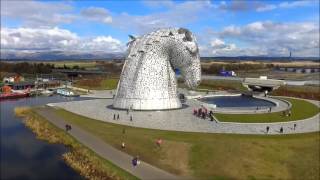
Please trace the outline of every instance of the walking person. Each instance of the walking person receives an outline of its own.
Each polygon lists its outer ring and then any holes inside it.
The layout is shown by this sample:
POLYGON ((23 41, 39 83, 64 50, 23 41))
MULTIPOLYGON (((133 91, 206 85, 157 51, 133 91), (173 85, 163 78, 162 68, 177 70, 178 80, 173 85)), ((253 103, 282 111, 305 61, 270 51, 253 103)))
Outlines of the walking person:
POLYGON ((294 125, 293 130, 295 130, 297 125, 295 122, 294 125))
POLYGON ((117 120, 119 120, 120 116, 119 118, 119 114, 117 114, 117 120))
POLYGON ((132 160, 132 164, 135 168, 138 164, 138 156, 137 156, 133 158, 132 160))
POLYGON ((124 149, 125 147, 125 143, 123 141, 121 144, 121 148, 124 149))
POLYGON ((202 109, 200 107, 198 110, 198 117, 201 117, 202 113, 202 109))
POLYGON ((113 120, 117 119, 116 118, 116 115, 114 113, 113 120))
POLYGON ((130 115, 130 121, 133 121, 132 115, 130 115))
POLYGON ((270 128, 268 125, 266 128, 266 133, 268 133, 270 128))
POLYGON ((213 121, 214 120, 213 115, 210 115, 210 121, 213 121))
POLYGON ((159 138, 156 142, 157 146, 160 147, 161 147, 162 141, 163 140, 159 138))
POLYGON ((283 131, 283 127, 280 128, 280 132, 282 135, 283 131))

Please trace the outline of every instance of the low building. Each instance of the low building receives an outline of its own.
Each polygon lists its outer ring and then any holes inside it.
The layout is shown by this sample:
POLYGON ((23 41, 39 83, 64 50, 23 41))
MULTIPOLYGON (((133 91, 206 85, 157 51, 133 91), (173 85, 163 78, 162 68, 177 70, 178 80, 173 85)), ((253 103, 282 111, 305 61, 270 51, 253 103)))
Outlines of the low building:
POLYGON ((3 82, 7 84, 12 83, 16 83, 24 81, 24 77, 18 74, 13 73, 9 73, 5 75, 3 79, 3 82))
POLYGON ((35 87, 35 83, 31 81, 23 81, 25 82, 20 82, 9 84, 10 87, 14 90, 24 90, 29 88, 33 88, 35 87))

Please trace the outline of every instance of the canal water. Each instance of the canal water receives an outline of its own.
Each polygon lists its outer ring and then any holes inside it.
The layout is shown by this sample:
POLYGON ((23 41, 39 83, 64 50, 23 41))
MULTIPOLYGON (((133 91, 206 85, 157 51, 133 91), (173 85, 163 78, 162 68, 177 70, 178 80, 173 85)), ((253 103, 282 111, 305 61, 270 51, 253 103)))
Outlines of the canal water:
POLYGON ((57 144, 50 144, 45 141, 38 140, 33 133, 29 129, 25 127, 20 118, 16 117, 14 114, 14 108, 20 106, 33 106, 44 105, 53 102, 60 102, 80 99, 79 97, 69 98, 58 96, 53 96, 51 97, 36 97, 2 101, 0 102, 1 114, 1 160, 0 158, 1 166, 1 179, 25 179, 23 180, 32 179, 66 179, 70 180, 75 179, 83 179, 80 175, 64 163, 61 155, 68 150, 63 145, 57 144))

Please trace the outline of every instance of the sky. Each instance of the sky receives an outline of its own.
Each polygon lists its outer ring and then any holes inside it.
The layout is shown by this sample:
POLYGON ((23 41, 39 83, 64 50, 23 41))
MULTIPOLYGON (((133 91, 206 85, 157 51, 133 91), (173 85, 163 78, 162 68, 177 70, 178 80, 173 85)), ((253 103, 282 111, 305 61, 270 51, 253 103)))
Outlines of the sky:
POLYGON ((128 1, 97 0, 93 1, 78 0, 54 1, 13 0, 1 0, 1 51, 19 52, 60 51, 90 52, 103 51, 109 53, 117 53, 126 51, 126 44, 129 40, 128 35, 138 36, 161 28, 176 27, 182 27, 187 28, 196 36, 201 56, 289 56, 291 50, 293 57, 319 57, 319 0, 287 1, 276 0, 270 1, 264 0, 256 1, 251 0, 243 1, 239 0, 231 1, 207 1, 203 0, 195 1, 162 1, 158 0, 140 1, 136 0, 128 1))

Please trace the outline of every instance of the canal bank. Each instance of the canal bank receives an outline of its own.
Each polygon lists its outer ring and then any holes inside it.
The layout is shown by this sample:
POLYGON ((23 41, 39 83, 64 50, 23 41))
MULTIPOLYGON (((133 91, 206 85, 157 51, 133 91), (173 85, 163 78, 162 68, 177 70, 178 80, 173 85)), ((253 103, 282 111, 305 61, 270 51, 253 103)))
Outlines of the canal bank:
POLYGON ((57 144, 49 144, 36 138, 36 136, 29 129, 25 127, 20 118, 15 116, 14 111, 14 107, 25 106, 36 106, 43 105, 54 102, 63 102, 84 99, 82 98, 67 98, 59 96, 53 96, 51 97, 35 97, 1 101, 0 103, 1 113, 1 160, 1 179, 79 179, 83 179, 80 175, 66 164, 60 156, 68 150, 63 145, 57 144))

